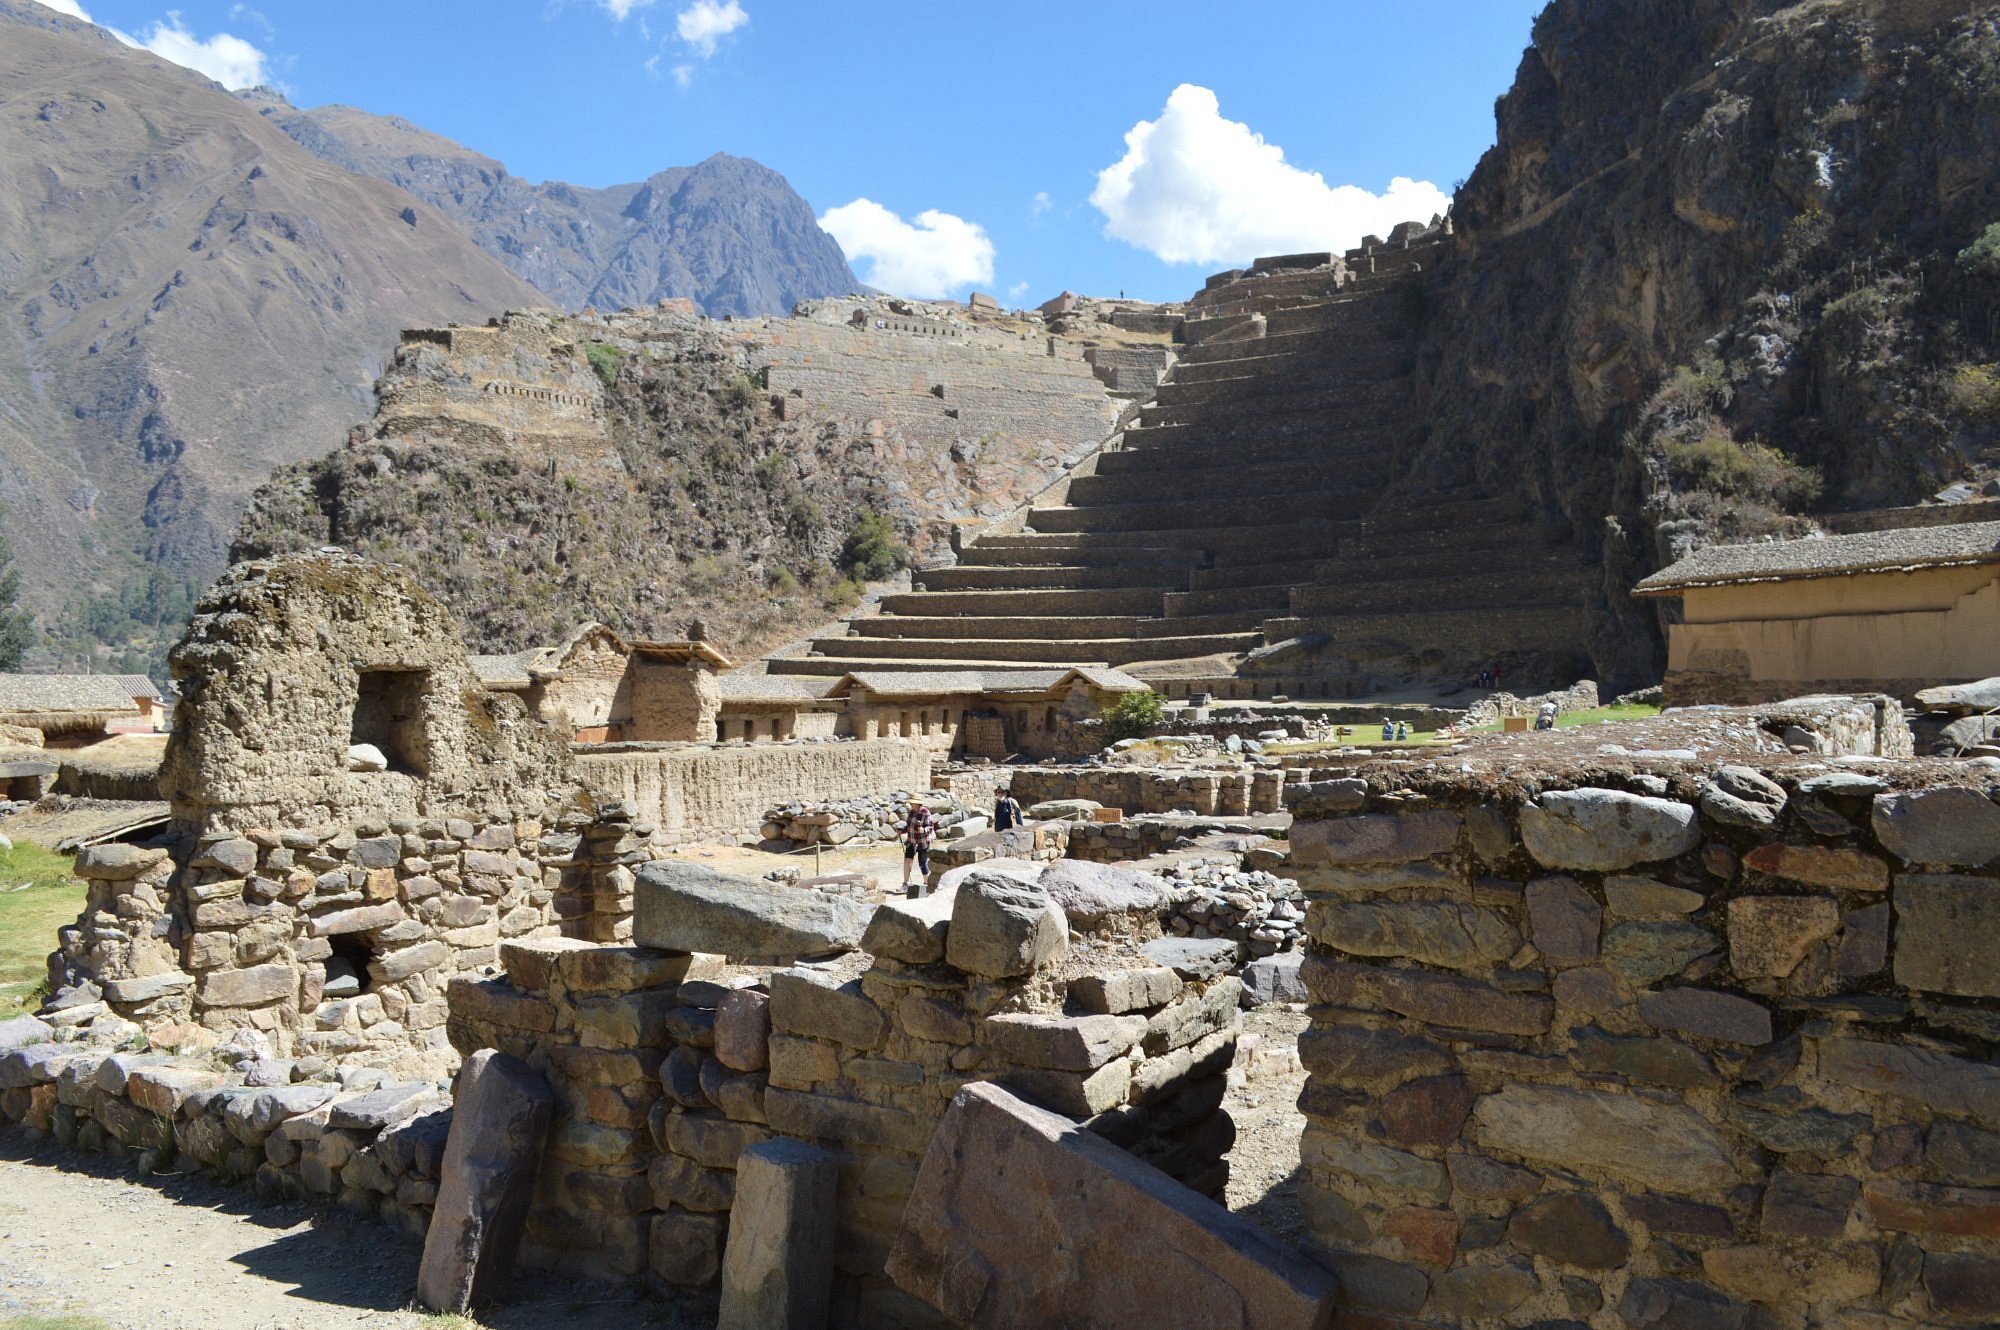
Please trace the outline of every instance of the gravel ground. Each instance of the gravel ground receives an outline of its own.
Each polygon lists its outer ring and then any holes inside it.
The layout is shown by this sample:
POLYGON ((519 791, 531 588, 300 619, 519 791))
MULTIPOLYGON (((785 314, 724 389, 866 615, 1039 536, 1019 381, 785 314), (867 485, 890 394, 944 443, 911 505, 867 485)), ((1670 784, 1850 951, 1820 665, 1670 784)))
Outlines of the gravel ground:
POLYGON ((1288 1245, 1304 1235, 1297 1186, 1304 1119, 1296 1104, 1307 1077, 1297 1058, 1297 1038, 1309 1023, 1303 1007, 1270 1006, 1246 1012, 1238 1056, 1225 1106, 1236 1124, 1237 1141, 1230 1153, 1231 1170, 1227 1193, 1228 1209, 1248 1217, 1288 1245))
MULTIPOLYGON (((195 1178, 132 1179, 128 1166, 111 1158, 62 1150, 34 1134, 15 1128, 0 1132, 0 1320, 24 1313, 87 1315, 119 1330, 330 1330, 339 1326, 377 1330, 456 1330, 467 1323, 410 1310, 421 1244, 414 1237, 336 1209, 297 1204, 253 1208, 248 1193, 195 1178)), ((478 1322, 495 1330, 691 1330, 714 1325, 712 1309, 697 1301, 673 1304, 612 1289, 537 1276, 478 1322)))

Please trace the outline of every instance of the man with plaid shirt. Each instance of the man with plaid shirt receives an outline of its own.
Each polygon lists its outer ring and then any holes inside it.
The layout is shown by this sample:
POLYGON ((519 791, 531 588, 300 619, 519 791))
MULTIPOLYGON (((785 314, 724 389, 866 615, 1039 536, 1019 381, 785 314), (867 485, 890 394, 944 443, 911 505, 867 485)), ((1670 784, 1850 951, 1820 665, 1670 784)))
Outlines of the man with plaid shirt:
POLYGON ((906 894, 910 894, 910 881, 912 864, 916 864, 924 885, 917 894, 926 889, 930 870, 928 854, 936 826, 935 816, 919 795, 912 794, 901 837, 905 842, 903 873, 903 884, 906 894))

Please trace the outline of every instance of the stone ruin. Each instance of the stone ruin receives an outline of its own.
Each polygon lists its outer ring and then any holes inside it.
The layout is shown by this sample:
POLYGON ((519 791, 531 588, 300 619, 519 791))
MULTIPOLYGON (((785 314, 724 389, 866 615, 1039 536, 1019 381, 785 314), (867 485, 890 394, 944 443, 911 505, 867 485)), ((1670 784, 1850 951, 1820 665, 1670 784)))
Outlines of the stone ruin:
MULTIPOLYGON (((176 834, 165 848, 106 847, 81 857, 92 897, 55 961, 68 989, 44 1014, 0 1027, 0 1113, 72 1144, 254 1182, 264 1196, 324 1197, 428 1235, 423 1287, 434 1306, 461 1307, 513 1259, 530 1268, 720 1291, 722 1325, 1156 1325, 1165 1317, 1223 1326, 1973 1327, 2000 1319, 2000 762, 1911 759, 1909 731, 1871 699, 1819 699, 1552 735, 1491 735, 1434 760, 1399 755, 1283 772, 1263 856, 1304 894, 1293 977, 1310 1003, 1297 1185, 1306 1240, 1295 1247, 1216 1206, 1235 1136, 1223 1093, 1241 1031, 1240 939, 1160 936, 1174 909, 1157 878, 1084 858, 1112 822, 1055 821, 953 841, 936 896, 882 904, 729 876, 649 853, 644 825, 574 789, 567 746, 470 682, 442 611, 398 573, 315 557, 245 566, 217 587, 175 663, 184 698, 167 770, 176 834), (115 1052, 122 1021, 146 1026, 152 1052, 115 1052), (383 770, 352 770, 356 743, 380 749, 383 770), (465 1058, 455 1099, 429 1078, 465 1058)), ((1259 798, 1257 784, 1165 770, 1105 773, 1099 792, 1118 799, 1259 798)))

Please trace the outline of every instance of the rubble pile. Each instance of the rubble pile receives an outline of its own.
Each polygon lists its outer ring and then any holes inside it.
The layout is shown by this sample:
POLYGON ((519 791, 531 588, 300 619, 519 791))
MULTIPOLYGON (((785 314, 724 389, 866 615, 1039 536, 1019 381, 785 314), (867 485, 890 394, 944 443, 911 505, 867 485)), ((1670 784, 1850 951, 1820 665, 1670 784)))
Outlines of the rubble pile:
POLYGON ((1177 936, 1230 939, 1246 945, 1252 956, 1267 956, 1294 949, 1301 941, 1305 908, 1303 894, 1294 880, 1259 870, 1244 870, 1227 860, 1181 862, 1158 870, 1170 890, 1170 911, 1164 923, 1167 932, 1177 936))
MULTIPOLYGON (((764 848, 781 852, 798 846, 859 844, 867 845, 894 841, 902 831, 911 795, 906 790, 848 800, 791 802, 766 810, 760 831, 764 848)), ((920 796, 936 817, 939 840, 955 839, 987 830, 990 819, 947 792, 926 790, 920 796)))

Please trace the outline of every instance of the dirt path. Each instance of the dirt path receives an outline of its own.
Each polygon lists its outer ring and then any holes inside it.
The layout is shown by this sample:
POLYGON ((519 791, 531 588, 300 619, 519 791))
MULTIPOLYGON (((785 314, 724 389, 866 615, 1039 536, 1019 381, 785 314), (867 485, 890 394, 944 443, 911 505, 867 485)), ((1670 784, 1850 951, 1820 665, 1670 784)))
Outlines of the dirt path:
POLYGON ((1298 1193, 1301 1133, 1305 1122, 1296 1104, 1307 1077, 1297 1058, 1297 1038, 1310 1022, 1302 1009, 1274 1005, 1246 1012, 1237 1065, 1225 1106, 1237 1126, 1236 1144, 1230 1153, 1231 1170, 1227 1195, 1228 1208, 1251 1219, 1289 1244, 1304 1235, 1298 1193))
MULTIPOLYGON (((126 1165, 108 1158, 62 1150, 18 1128, 0 1132, 0 1318, 26 1313, 90 1315, 119 1330, 330 1330, 338 1326, 373 1330, 442 1330, 463 1324, 409 1311, 421 1245, 414 1237, 342 1211, 299 1204, 256 1208, 246 1190, 224 1188, 199 1178, 132 1179, 126 1165)), ((480 1317, 493 1330, 695 1330, 714 1324, 697 1303, 671 1305, 606 1288, 538 1277, 507 1305, 480 1317)))

